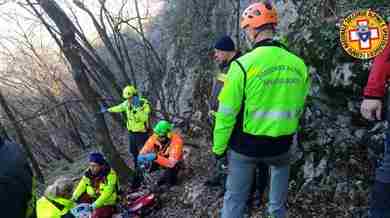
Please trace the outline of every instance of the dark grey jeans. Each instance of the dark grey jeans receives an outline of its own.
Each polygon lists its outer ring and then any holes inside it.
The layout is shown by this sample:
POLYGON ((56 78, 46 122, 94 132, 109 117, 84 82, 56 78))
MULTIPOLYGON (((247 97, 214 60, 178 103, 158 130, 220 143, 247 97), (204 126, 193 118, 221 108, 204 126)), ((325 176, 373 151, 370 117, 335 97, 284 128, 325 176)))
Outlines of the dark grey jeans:
MULTIPOLYGON (((389 205, 390 199, 390 148, 388 147, 388 143, 385 143, 384 153, 384 157, 379 165, 376 170, 376 175, 375 180, 376 180, 372 189, 371 194, 369 214, 369 218, 390 218, 390 203, 389 205)), ((390 139, 385 139, 388 140, 390 139)))
POLYGON ((134 163, 135 169, 137 166, 137 159, 139 152, 143 147, 148 138, 148 133, 144 132, 129 132, 129 153, 132 155, 134 163))
POLYGON ((228 175, 226 185, 226 191, 224 197, 224 202, 222 212, 222 218, 243 218, 245 208, 254 178, 254 173, 258 163, 261 162, 267 164, 270 168, 271 176, 268 207, 268 213, 276 218, 282 218, 286 217, 286 209, 285 205, 287 199, 288 187, 290 152, 273 157, 259 158, 249 157, 231 150, 229 157, 228 175))

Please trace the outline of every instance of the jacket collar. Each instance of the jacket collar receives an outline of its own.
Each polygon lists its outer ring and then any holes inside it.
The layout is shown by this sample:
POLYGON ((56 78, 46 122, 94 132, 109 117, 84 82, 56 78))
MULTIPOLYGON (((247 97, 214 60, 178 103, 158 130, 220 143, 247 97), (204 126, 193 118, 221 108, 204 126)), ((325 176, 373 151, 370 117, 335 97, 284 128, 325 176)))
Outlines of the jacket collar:
POLYGON ((222 71, 223 70, 230 66, 231 63, 235 60, 241 56, 241 51, 236 51, 235 55, 227 62, 224 63, 219 65, 219 67, 222 71))
POLYGON ((259 47, 266 46, 273 46, 282 48, 288 50, 287 47, 278 41, 273 39, 265 39, 261 41, 255 43, 252 50, 253 50, 259 47))
POLYGON ((234 57, 228 62, 228 66, 235 60, 239 58, 241 55, 241 51, 237 51, 235 55, 236 56, 232 56, 234 57))
POLYGON ((93 175, 90 170, 87 170, 85 174, 86 177, 90 179, 104 179, 109 174, 111 169, 108 165, 104 166, 101 170, 98 175, 93 175))

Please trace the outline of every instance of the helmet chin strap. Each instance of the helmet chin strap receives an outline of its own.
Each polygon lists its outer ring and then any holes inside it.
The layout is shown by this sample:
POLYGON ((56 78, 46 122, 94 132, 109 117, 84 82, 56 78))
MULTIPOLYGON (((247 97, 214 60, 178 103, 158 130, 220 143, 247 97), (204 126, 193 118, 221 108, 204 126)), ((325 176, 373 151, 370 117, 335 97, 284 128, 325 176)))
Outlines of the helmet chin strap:
POLYGON ((255 41, 251 43, 256 43, 256 42, 258 35, 259 37, 260 31, 256 31, 256 32, 253 39, 255 39, 252 41, 255 41))

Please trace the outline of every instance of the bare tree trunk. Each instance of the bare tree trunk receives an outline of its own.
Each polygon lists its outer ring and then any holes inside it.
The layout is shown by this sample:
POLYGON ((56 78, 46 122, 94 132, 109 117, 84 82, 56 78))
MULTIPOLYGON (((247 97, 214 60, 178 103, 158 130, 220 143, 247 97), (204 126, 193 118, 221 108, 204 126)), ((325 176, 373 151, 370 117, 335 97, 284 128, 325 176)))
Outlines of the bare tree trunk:
POLYGON ((5 128, 1 122, 0 123, 0 139, 4 139, 2 140, 7 139, 9 140, 10 139, 5 129, 5 128))
MULTIPOLYGON (((86 104, 90 112, 93 113, 96 121, 96 135, 97 143, 102 146, 103 151, 106 155, 113 168, 117 171, 120 177, 124 181, 128 181, 133 172, 128 168, 126 164, 120 156, 119 152, 114 147, 109 134, 103 115, 96 113, 99 109, 98 94, 91 86, 88 78, 85 73, 86 67, 80 55, 80 48, 75 36, 75 27, 65 13, 55 1, 49 0, 38 0, 37 2, 57 26, 62 40, 62 51, 69 62, 71 66, 73 77, 82 95, 86 100, 86 104)), ((30 0, 26 0, 35 11, 36 9, 33 4, 31 4, 30 0)))
POLYGON ((239 50, 240 46, 240 6, 241 8, 240 2, 242 1, 238 0, 237 2, 236 15, 236 41, 237 47, 239 50))
MULTIPOLYGON (((85 35, 76 29, 75 25, 72 23, 70 23, 72 29, 77 35, 80 39, 83 44, 77 42, 79 50, 82 54, 84 60, 98 72, 100 73, 99 77, 100 76, 104 78, 107 85, 109 87, 112 87, 113 90, 117 92, 115 96, 120 96, 122 89, 116 82, 115 77, 113 73, 107 66, 104 61, 97 53, 94 47, 90 44, 85 35)), ((47 29, 49 33, 56 42, 61 49, 63 49, 63 47, 58 36, 57 36, 53 27, 43 18, 41 13, 35 8, 37 4, 33 3, 29 0, 25 0, 28 4, 33 10, 35 14, 47 29)), ((110 90, 109 88, 105 88, 104 90, 110 90)), ((53 1, 51 0, 44 0, 47 1, 53 1)), ((40 5, 40 1, 37 1, 40 5)))
POLYGON ((1 91, 0 92, 0 103, 1 107, 2 107, 12 123, 15 129, 21 144, 30 160, 33 168, 38 180, 42 183, 44 183, 44 177, 40 168, 38 162, 35 158, 30 148, 30 146, 24 136, 23 133, 22 129, 17 122, 15 117, 9 107, 1 91))
MULTIPOLYGON (((136 12, 137 19, 139 27, 139 30, 135 28, 136 32, 141 36, 144 47, 143 51, 144 59, 144 66, 146 70, 148 73, 147 75, 149 80, 151 84, 150 88, 152 92, 152 94, 156 95, 157 97, 160 101, 161 110, 166 114, 168 111, 166 106, 165 103, 166 102, 163 90, 164 90, 162 86, 161 77, 157 78, 159 82, 157 84, 152 74, 153 70, 152 69, 151 63, 149 62, 147 57, 155 57, 150 60, 155 60, 158 62, 159 68, 158 68, 161 74, 160 76, 164 75, 165 73, 161 68, 163 65, 161 60, 157 53, 151 44, 146 38, 145 33, 143 27, 142 20, 139 8, 139 4, 137 0, 134 0, 134 1, 136 12), (150 53, 151 51, 153 55, 149 55, 150 53)), ((133 26, 128 25, 131 27, 133 26)))
MULTIPOLYGON (((70 163, 71 163, 75 162, 61 150, 58 145, 57 140, 51 133, 48 133, 49 138, 51 142, 52 143, 48 143, 48 145, 50 149, 54 154, 60 156, 58 157, 63 158, 66 160, 70 163)), ((45 116, 42 115, 38 117, 42 122, 46 129, 51 129, 51 128, 48 123, 48 122, 45 117, 45 116)))
POLYGON ((122 46, 124 47, 124 51, 127 62, 129 66, 130 72, 131 77, 129 82, 133 83, 136 88, 137 86, 137 81, 136 79, 134 66, 130 57, 128 49, 126 48, 126 44, 124 39, 122 35, 119 32, 119 38, 121 41, 122 46))
POLYGON ((77 128, 73 117, 71 113, 66 105, 64 105, 64 108, 66 112, 68 118, 69 118, 71 130, 70 131, 70 137, 72 138, 73 142, 80 146, 82 150, 86 150, 86 146, 82 139, 82 138, 77 128))
MULTIPOLYGON (((107 49, 110 54, 115 61, 118 67, 121 71, 122 75, 126 75, 125 66, 124 62, 123 61, 120 57, 120 53, 116 51, 113 44, 112 43, 104 25, 104 21, 101 22, 102 25, 100 25, 96 18, 95 18, 93 14, 89 9, 85 7, 84 3, 78 0, 74 0, 73 2, 82 10, 86 12, 90 17, 91 18, 96 29, 99 35, 107 49)), ((105 10, 104 1, 101 1, 101 10, 105 10)))
POLYGON ((42 163, 43 162, 47 164, 52 162, 53 159, 57 160, 57 158, 52 156, 53 155, 45 151, 43 151, 40 149, 34 149, 33 152, 34 156, 38 157, 36 158, 42 161, 41 162, 40 165, 43 167, 46 166, 46 165, 42 163))

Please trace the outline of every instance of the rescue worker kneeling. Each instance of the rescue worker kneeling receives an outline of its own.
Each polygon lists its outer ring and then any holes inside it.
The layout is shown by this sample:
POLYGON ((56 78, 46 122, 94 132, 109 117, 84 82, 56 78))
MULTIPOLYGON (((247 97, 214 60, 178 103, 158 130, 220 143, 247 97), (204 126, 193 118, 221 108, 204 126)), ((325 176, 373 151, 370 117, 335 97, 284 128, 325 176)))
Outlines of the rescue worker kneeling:
POLYGON ((70 199, 72 194, 73 187, 73 183, 71 179, 61 178, 56 180, 53 184, 47 187, 43 195, 37 202, 36 210, 37 214, 37 218, 72 218, 74 217, 70 212, 71 209, 77 205, 70 199))
POLYGON ((115 211, 115 206, 117 199, 118 182, 118 178, 116 173, 109 165, 106 161, 101 153, 91 153, 89 157, 89 168, 84 175, 78 185, 73 194, 72 199, 78 203, 87 203, 91 204, 92 218, 111 218, 115 211))
POLYGON ((177 133, 172 131, 172 124, 164 120, 157 123, 153 130, 154 134, 147 140, 138 157, 138 161, 140 165, 150 162, 154 161, 154 163, 166 169, 162 176, 157 183, 158 186, 168 183, 170 185, 175 185, 177 182, 177 175, 181 165, 183 157, 183 141, 181 136, 177 133))

